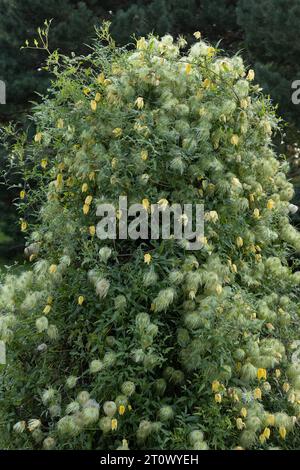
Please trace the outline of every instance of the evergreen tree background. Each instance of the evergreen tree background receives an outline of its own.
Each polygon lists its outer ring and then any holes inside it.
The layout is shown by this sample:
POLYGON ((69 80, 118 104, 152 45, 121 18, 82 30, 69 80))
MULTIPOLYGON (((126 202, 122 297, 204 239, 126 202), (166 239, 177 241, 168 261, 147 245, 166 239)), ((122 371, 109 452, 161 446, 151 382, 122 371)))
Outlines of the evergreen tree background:
MULTIPOLYGON (((170 33, 175 36, 182 35, 189 41, 194 31, 200 30, 205 38, 214 43, 220 42, 220 47, 229 52, 241 50, 248 63, 255 67, 257 74, 257 80, 274 101, 279 104, 279 112, 289 123, 291 130, 288 137, 291 143, 297 142, 300 117, 300 108, 291 103, 291 83, 299 78, 299 50, 298 33, 300 21, 300 0, 207 0, 154 0, 138 1, 124 0, 50 1, 33 0, 26 2, 19 0, 0 0, 0 78, 7 83, 7 105, 0 107, 0 122, 15 120, 24 125, 29 125, 25 118, 33 101, 39 101, 38 93, 44 93, 49 83, 49 76, 41 67, 46 55, 36 50, 20 49, 27 39, 32 46, 38 27, 43 25, 45 19, 53 19, 49 36, 51 50, 57 49, 63 53, 87 53, 89 44, 95 35, 94 26, 106 18, 112 22, 111 30, 113 36, 118 44, 126 44, 133 35, 139 36, 154 32, 160 35, 170 33)), ((16 189, 8 190, 2 179, 0 187, 0 206, 2 214, 0 225, 0 258, 7 252, 10 257, 14 255, 14 247, 22 245, 17 229, 13 200, 17 193, 16 189), (10 245, 13 249, 8 251, 10 245)), ((6 157, 4 151, 0 149, 0 169, 4 170, 6 157)), ((296 170, 294 182, 298 182, 298 174, 296 170)), ((12 178, 12 183, 18 183, 17 178, 12 178)), ((290 147, 294 155, 294 146, 290 147)))

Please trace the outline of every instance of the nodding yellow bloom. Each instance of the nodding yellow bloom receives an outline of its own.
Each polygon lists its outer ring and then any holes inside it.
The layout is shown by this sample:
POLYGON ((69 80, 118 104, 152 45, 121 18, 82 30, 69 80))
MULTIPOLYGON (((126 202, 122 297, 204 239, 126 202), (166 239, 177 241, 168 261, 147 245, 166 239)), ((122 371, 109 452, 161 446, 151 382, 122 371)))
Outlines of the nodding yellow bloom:
POLYGON ((82 188, 81 187, 82 192, 87 192, 88 188, 88 184, 87 183, 83 183, 82 188))
POLYGON ((98 91, 95 96, 95 101, 98 103, 101 99, 101 95, 98 91))
POLYGON ((207 51, 208 52, 207 56, 208 54, 208 57, 213 57, 215 55, 216 51, 217 50, 213 47, 209 47, 207 51))
POLYGON ((90 88, 86 87, 84 89, 83 87, 83 92, 86 96, 87 95, 91 92, 90 88))
POLYGON ((111 420, 111 427, 112 431, 117 430, 118 424, 117 418, 116 420, 115 418, 111 420))
POLYGON ((137 39, 136 46, 136 47, 139 51, 140 50, 146 49, 147 45, 147 43, 145 39, 145 37, 141 37, 138 41, 137 39))
POLYGON ((48 162, 46 159, 42 159, 41 162, 41 166, 44 170, 47 166, 48 164, 48 162))
POLYGON ((90 226, 89 228, 89 232, 92 237, 95 236, 96 230, 95 226, 90 226))
POLYGON ((236 421, 236 426, 238 430, 242 430, 245 426, 245 424, 241 418, 237 418, 236 421))
POLYGON ((266 440, 266 439, 263 433, 259 435, 259 440, 261 444, 264 444, 266 440))
POLYGON ((47 304, 44 309, 43 312, 45 314, 46 314, 50 313, 51 309, 51 305, 47 304))
POLYGON ((88 204, 84 204, 83 207, 83 211, 84 215, 87 215, 90 209, 90 206, 88 204))
POLYGON ((104 84, 105 78, 104 73, 102 72, 98 75, 97 80, 97 82, 100 84, 104 84))
POLYGON ((275 202, 271 199, 269 199, 267 203, 267 208, 268 210, 272 210, 275 206, 275 202))
POLYGON ((60 172, 57 176, 56 181, 57 186, 61 186, 63 181, 63 176, 60 172))
POLYGON ((232 135, 231 140, 231 144, 235 146, 237 146, 239 143, 239 136, 237 134, 233 134, 235 135, 232 135))
POLYGON ((40 143, 42 139, 42 134, 43 133, 39 132, 35 135, 34 140, 36 143, 40 143))
POLYGON ((240 412, 241 416, 245 418, 246 416, 247 418, 247 413, 248 415, 247 410, 245 407, 243 407, 240 412))
POLYGON ((21 231, 24 232, 27 230, 28 225, 26 221, 24 219, 21 223, 21 231))
POLYGON ((84 296, 82 296, 82 295, 78 297, 78 305, 80 305, 80 307, 83 303, 85 299, 84 296))
POLYGON ((215 288, 216 293, 219 295, 222 293, 223 289, 222 285, 221 284, 217 284, 215 288))
POLYGON ((246 76, 247 80, 252 81, 253 81, 255 77, 255 73, 254 70, 250 69, 248 72, 247 77, 246 76))
POLYGON ((48 296, 47 300, 47 304, 51 305, 53 302, 53 297, 52 296, 48 296))
POLYGON ((149 265, 152 259, 151 255, 149 254, 151 253, 147 253, 145 254, 144 255, 144 263, 148 264, 149 265))
POLYGON ((271 434, 270 428, 266 427, 263 432, 264 433, 262 433, 265 438, 265 439, 269 439, 270 438, 270 434, 271 434))
POLYGON ((254 391, 253 395, 255 399, 261 400, 262 396, 262 393, 260 388, 256 388, 254 391))
POLYGON ((214 380, 212 383, 211 387, 213 392, 218 392, 220 389, 221 384, 220 383, 218 380, 214 380))
POLYGON ((95 172, 93 171, 91 172, 90 172, 88 176, 90 181, 94 181, 95 179, 95 172))
POLYGON ((86 197, 85 202, 86 205, 90 205, 93 199, 94 198, 90 195, 86 197))
POLYGON ((132 409, 132 407, 129 403, 128 407, 128 411, 131 411, 132 409))
POLYGON ((284 426, 280 426, 279 429, 279 434, 282 439, 285 439, 287 432, 285 427, 284 426))
POLYGON ((141 158, 144 162, 145 161, 148 159, 148 151, 144 149, 144 150, 141 151, 141 158))
POLYGON ((186 63, 185 72, 188 76, 191 72, 192 68, 192 64, 188 63, 187 65, 186 63))
POLYGON ((144 105, 144 99, 142 97, 138 97, 135 101, 135 105, 136 105, 138 109, 143 109, 144 105))
POLYGON ((116 138, 121 137, 123 132, 121 128, 114 128, 112 132, 113 134, 116 138))
POLYGON ((221 403, 222 401, 222 397, 220 393, 216 393, 218 394, 215 394, 214 398, 216 403, 221 403))
POLYGON ((199 31, 194 32, 193 34, 196 39, 200 39, 201 37, 201 32, 199 31))
POLYGON ((95 100, 91 100, 90 104, 92 111, 96 111, 97 109, 97 102, 95 100))
POLYGON ((257 376, 258 380, 264 379, 265 381, 267 377, 267 374, 266 369, 262 368, 259 368, 257 371, 257 376))
POLYGON ((148 211, 149 207, 150 207, 150 203, 148 199, 147 200, 146 198, 142 200, 142 204, 145 210, 148 211))
POLYGON ((242 247, 244 243, 242 238, 240 236, 236 238, 236 243, 237 247, 242 247))
POLYGON ((280 369, 276 369, 275 372, 276 379, 277 377, 278 379, 281 375, 281 373, 280 369))
POLYGON ((56 124, 56 127, 60 129, 62 129, 64 126, 64 120, 60 118, 60 120, 59 118, 56 124))
POLYGON ((125 406, 124 405, 120 405, 119 408, 118 412, 119 412, 120 415, 123 415, 125 412, 125 406))
POLYGON ((20 191, 20 199, 24 199, 26 195, 25 190, 21 190, 23 191, 20 191))
POLYGON ((255 198, 254 199, 254 195, 255 194, 251 193, 249 195, 249 200, 250 202, 254 202, 255 198))
POLYGON ((118 160, 117 158, 113 158, 111 162, 111 166, 113 169, 117 166, 118 160))
POLYGON ((237 268, 236 264, 232 264, 231 269, 231 270, 233 273, 237 273, 237 268))
POLYGON ((164 210, 166 209, 169 203, 167 199, 163 198, 159 200, 157 204, 164 210))
POLYGON ((260 217, 260 212, 258 208, 255 208, 253 212, 253 216, 255 219, 259 219, 260 217))
POLYGON ((53 274, 57 272, 57 266, 56 264, 52 264, 49 268, 49 273, 53 274))
POLYGON ((289 383, 285 382, 282 387, 283 391, 287 393, 289 391, 290 387, 289 383))
POLYGON ((207 89, 211 87, 212 85, 212 83, 210 79, 206 78, 203 82, 203 87, 207 89))

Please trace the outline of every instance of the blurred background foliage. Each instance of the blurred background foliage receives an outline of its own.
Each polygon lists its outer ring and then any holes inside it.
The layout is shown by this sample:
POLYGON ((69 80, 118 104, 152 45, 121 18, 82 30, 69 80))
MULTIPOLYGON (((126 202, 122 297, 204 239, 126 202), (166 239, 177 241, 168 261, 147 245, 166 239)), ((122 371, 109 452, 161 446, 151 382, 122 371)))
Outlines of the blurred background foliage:
MULTIPOLYGON (((291 176, 296 187, 295 203, 300 200, 299 151, 298 147, 300 120, 300 107, 293 104, 291 100, 292 91, 291 85, 294 80, 300 79, 300 65, 298 61, 300 49, 298 34, 300 23, 300 0, 147 0, 143 1, 117 0, 93 0, 83 1, 61 0, 31 0, 27 2, 20 0, 0 0, 0 79, 7 83, 7 105, 0 105, 0 124, 5 124, 12 120, 22 127, 29 128, 31 124, 27 117, 32 101, 39 101, 39 94, 46 92, 50 78, 41 67, 45 58, 45 51, 21 49, 27 39, 32 46, 37 35, 37 28, 43 25, 45 19, 52 20, 49 37, 50 49, 69 54, 73 52, 78 54, 87 52, 89 44, 95 35, 94 26, 105 20, 110 20, 112 34, 118 44, 122 45, 132 41, 134 36, 139 36, 154 32, 160 35, 170 33, 175 36, 182 35, 190 42, 193 38, 193 32, 199 30, 204 37, 229 53, 241 51, 246 62, 255 68, 257 80, 278 106, 278 113, 284 118, 284 133, 274 142, 280 152, 285 152, 291 163, 291 176)), ((8 263, 23 252, 23 241, 18 229, 18 219, 13 202, 18 195, 19 176, 7 173, 7 156, 4 148, 0 148, 0 170, 1 174, 0 189, 0 261, 8 263)))

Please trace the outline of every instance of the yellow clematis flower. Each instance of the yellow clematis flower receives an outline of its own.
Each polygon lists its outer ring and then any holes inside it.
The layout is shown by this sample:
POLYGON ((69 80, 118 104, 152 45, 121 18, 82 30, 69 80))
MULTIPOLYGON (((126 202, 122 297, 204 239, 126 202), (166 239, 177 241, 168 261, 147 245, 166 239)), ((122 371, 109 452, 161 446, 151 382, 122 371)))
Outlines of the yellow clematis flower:
POLYGON ((88 184, 87 183, 83 183, 82 188, 81 189, 83 193, 86 192, 87 192, 88 188, 88 184))
POLYGON ((92 111, 96 111, 97 109, 97 104, 96 100, 91 100, 90 104, 92 111))
POLYGON ((266 369, 262 368, 259 368, 257 371, 257 376, 258 380, 264 379, 265 381, 267 377, 267 374, 266 369))
POLYGON ((237 146, 239 143, 239 136, 237 134, 233 134, 235 135, 232 135, 231 140, 231 144, 235 146, 237 146))
POLYGON ((87 215, 90 209, 90 206, 88 204, 84 204, 83 207, 83 211, 84 215, 87 215))
POLYGON ((145 255, 144 253, 144 263, 148 264, 149 265, 152 259, 151 255, 150 253, 146 253, 145 255))
POLYGON ((93 199, 94 198, 90 195, 86 197, 85 202, 86 205, 90 205, 93 199))
POLYGON ((51 305, 47 304, 43 310, 43 313, 46 314, 50 313, 51 309, 51 305))
POLYGON ((96 230, 95 226, 90 226, 89 228, 89 232, 92 237, 94 237, 96 232, 96 230))
POLYGON ((80 305, 80 307, 83 303, 85 299, 84 296, 82 296, 82 295, 78 297, 78 305, 80 305))
POLYGON ((135 101, 135 105, 136 105, 138 109, 143 109, 144 105, 144 99, 142 97, 138 97, 135 101))
POLYGON ((115 418, 111 420, 111 427, 112 431, 117 430, 118 424, 117 418, 116 420, 115 418))
POLYGON ((49 273, 53 274, 57 272, 57 266, 56 264, 52 264, 49 268, 49 273))
POLYGON ((255 399, 261 400, 262 396, 262 393, 260 388, 256 388, 254 391, 253 395, 255 399))
POLYGON ((285 439, 287 432, 285 427, 284 426, 280 426, 279 429, 279 434, 282 439, 285 439))
POLYGON ((119 410, 118 411, 121 416, 125 413, 125 406, 124 405, 120 405, 119 408, 119 410))

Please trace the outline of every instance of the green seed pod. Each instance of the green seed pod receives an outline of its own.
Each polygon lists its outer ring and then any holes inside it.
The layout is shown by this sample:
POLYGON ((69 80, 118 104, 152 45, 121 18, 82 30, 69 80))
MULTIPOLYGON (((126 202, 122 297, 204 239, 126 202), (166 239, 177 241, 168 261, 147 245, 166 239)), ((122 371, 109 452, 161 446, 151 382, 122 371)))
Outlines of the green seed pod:
POLYGON ((156 391, 159 396, 163 396, 165 392, 167 385, 166 381, 162 378, 155 380, 155 387, 156 391))
POLYGON ((250 430, 244 430, 241 435, 241 441, 240 439, 241 444, 244 449, 251 449, 251 447, 255 444, 256 438, 256 434, 254 431, 250 430))
POLYGON ((234 353, 234 358, 238 361, 242 361, 244 359, 245 355, 245 351, 242 349, 241 348, 237 349, 234 353))
POLYGON ((107 416, 106 417, 102 417, 99 422, 99 426, 103 433, 107 433, 111 431, 111 418, 107 416))
POLYGON ((191 431, 189 435, 189 441, 191 445, 193 445, 197 442, 202 442, 204 438, 204 435, 202 431, 198 430, 193 430, 195 431, 191 431))
POLYGON ((115 309, 120 311, 125 309, 127 304, 126 297, 123 295, 118 295, 114 300, 115 309))
POLYGON ((57 426, 58 433, 62 436, 75 436, 80 432, 80 428, 73 417, 71 416, 65 416, 58 421, 57 426))
POLYGON ((99 409, 95 407, 86 407, 88 408, 84 408, 82 412, 82 420, 85 426, 86 425, 87 426, 96 422, 99 420, 99 409))
POLYGON ((245 382, 249 382, 254 381, 257 377, 257 368, 252 365, 251 363, 248 363, 244 365, 241 370, 241 379, 245 382))
POLYGON ((80 404, 84 405, 83 404, 89 400, 90 396, 88 392, 87 391, 84 391, 80 392, 77 396, 77 400, 80 404))
POLYGON ((127 381, 122 384, 121 389, 122 393, 128 397, 132 395, 135 391, 135 385, 134 383, 130 381, 127 381))
POLYGON ((158 416, 161 421, 164 422, 172 420, 174 416, 174 412, 171 406, 166 405, 162 407, 161 407, 158 413, 158 416))
POLYGON ((112 418, 116 412, 117 410, 117 406, 115 402, 111 401, 106 401, 103 406, 104 413, 109 417, 112 418))
POLYGON ((206 442, 200 441, 193 443, 193 449, 196 450, 200 450, 198 451, 204 450, 202 451, 209 450, 209 448, 206 442))
POLYGON ((43 448, 46 450, 51 450, 55 448, 56 444, 56 443, 55 439, 51 437, 48 437, 44 439, 43 444, 43 448))

